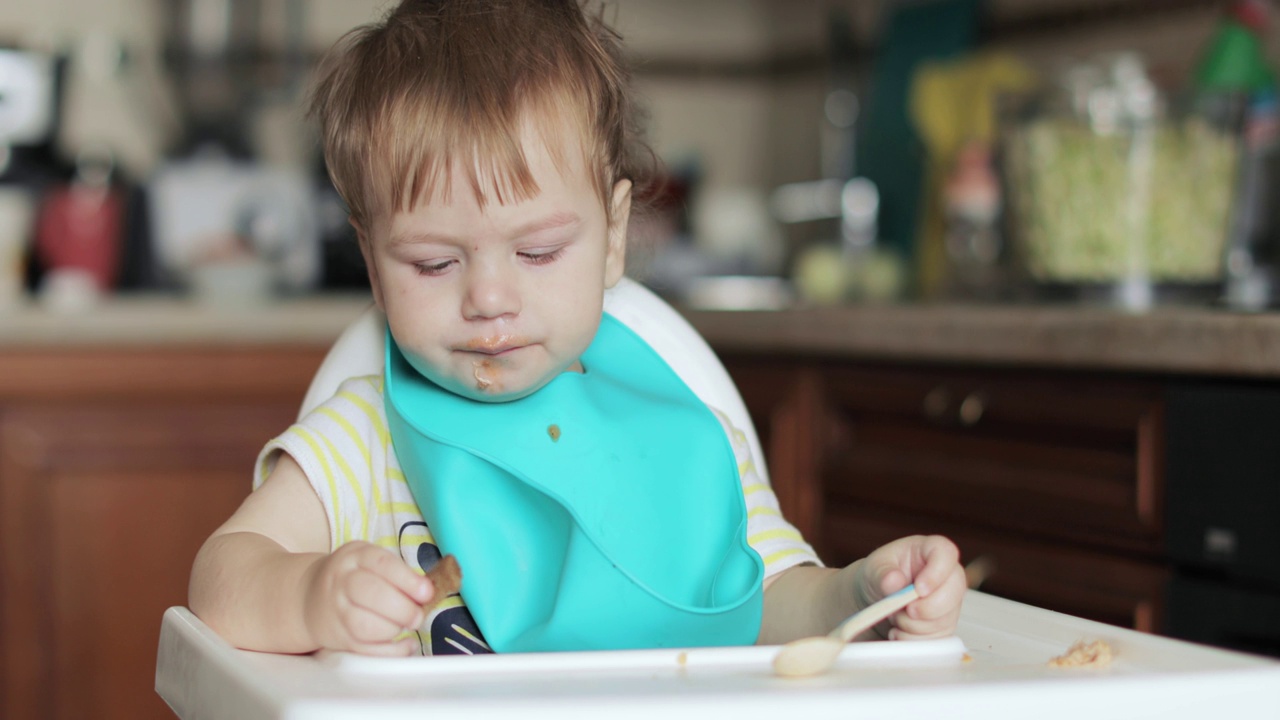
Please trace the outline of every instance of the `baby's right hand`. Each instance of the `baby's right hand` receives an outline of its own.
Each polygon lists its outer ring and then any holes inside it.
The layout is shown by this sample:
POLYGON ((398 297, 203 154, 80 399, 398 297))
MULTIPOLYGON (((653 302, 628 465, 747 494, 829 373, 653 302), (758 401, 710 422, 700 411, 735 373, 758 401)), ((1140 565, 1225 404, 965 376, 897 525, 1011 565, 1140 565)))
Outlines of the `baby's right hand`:
POLYGON ((312 566, 304 603, 304 622, 314 641, 319 647, 371 655, 402 656, 412 654, 417 642, 414 638, 395 639, 407 629, 417 629, 424 620, 423 605, 432 598, 434 591, 430 580, 415 572, 391 551, 364 541, 351 541, 320 559, 312 566))

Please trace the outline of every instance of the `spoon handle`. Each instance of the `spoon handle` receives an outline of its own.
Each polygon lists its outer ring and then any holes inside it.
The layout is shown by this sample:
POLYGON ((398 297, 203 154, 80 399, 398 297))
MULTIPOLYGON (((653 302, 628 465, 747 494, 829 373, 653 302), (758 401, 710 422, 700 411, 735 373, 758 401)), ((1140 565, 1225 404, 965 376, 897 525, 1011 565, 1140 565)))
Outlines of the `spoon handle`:
POLYGON ((895 613, 919 597, 915 588, 913 583, 855 613, 844 621, 828 635, 845 643, 850 642, 855 636, 895 613))

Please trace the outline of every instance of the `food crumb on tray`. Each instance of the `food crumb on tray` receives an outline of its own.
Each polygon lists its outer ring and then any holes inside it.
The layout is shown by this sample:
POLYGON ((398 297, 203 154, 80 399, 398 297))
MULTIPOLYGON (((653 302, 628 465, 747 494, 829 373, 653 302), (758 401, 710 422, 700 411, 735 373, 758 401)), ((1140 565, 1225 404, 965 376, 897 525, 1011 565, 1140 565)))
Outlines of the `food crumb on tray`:
POLYGON ((1081 640, 1073 644, 1065 653, 1050 660, 1048 664, 1051 667, 1063 667, 1072 668, 1077 667, 1100 668, 1109 666, 1113 658, 1113 650, 1105 641, 1099 640, 1088 642, 1081 640))

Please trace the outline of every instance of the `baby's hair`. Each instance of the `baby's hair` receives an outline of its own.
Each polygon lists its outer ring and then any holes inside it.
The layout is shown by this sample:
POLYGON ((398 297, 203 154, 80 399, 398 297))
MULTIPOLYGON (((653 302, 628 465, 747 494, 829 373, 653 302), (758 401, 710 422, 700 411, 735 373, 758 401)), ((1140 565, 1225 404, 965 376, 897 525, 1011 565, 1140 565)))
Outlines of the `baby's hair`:
POLYGON ((340 39, 321 62, 310 100, 310 114, 318 120, 328 172, 354 219, 366 227, 378 212, 410 211, 417 203, 448 196, 450 171, 459 162, 467 172, 479 203, 492 199, 502 204, 529 198, 538 191, 522 151, 521 124, 532 119, 558 164, 565 161, 564 153, 580 144, 555 140, 567 128, 577 131, 591 181, 609 213, 612 188, 622 178, 633 181, 633 197, 643 200, 656 186, 657 162, 640 137, 638 113, 631 96, 629 68, 623 58, 618 35, 606 25, 599 13, 585 13, 578 0, 404 0, 380 22, 358 27, 340 39))

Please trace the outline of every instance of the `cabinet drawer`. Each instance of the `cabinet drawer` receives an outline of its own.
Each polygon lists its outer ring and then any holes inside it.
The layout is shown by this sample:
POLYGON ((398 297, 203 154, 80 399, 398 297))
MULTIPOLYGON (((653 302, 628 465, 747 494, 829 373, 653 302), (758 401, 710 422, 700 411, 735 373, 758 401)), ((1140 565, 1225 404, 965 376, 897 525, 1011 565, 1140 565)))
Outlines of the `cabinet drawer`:
POLYGON ((824 521, 822 539, 828 564, 843 566, 892 540, 912 534, 945 534, 958 545, 964 563, 983 555, 994 561, 995 571, 981 587, 984 591, 1024 603, 1106 623, 1148 632, 1164 632, 1165 594, 1170 575, 1164 565, 1126 559, 1037 542, 1020 536, 988 533, 924 517, 890 514, 874 514, 833 506, 824 521))
POLYGON ((823 492, 828 501, 933 515, 981 528, 1015 530, 1029 536, 1152 554, 1160 552, 1162 529, 1161 475, 1163 407, 1158 387, 1140 382, 1083 376, 1064 381, 1028 372, 1014 373, 830 366, 824 371, 824 392, 830 427, 823 451, 823 492))

